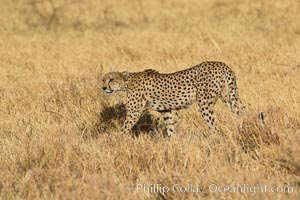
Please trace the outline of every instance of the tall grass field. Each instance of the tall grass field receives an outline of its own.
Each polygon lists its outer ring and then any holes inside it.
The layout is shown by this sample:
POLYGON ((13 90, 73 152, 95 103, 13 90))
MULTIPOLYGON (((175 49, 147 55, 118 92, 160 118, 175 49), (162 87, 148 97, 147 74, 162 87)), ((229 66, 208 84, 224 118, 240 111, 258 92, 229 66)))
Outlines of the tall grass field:
POLYGON ((0 0, 0 199, 296 199, 300 198, 300 2, 295 0, 184 0, 131 0, 0 0), (152 111, 145 112, 133 129, 131 135, 121 135, 121 129, 125 116, 126 93, 120 92, 108 97, 104 95, 101 86, 102 75, 111 71, 125 71, 136 72, 151 68, 166 73, 187 69, 204 61, 222 61, 229 65, 236 74, 240 97, 246 108, 248 115, 242 118, 235 116, 221 101, 216 104, 216 117, 225 136, 214 134, 208 129, 196 104, 178 113, 181 119, 175 135, 169 139, 164 137, 164 123, 159 113, 152 111), (263 123, 257 116, 261 111, 266 115, 263 123))

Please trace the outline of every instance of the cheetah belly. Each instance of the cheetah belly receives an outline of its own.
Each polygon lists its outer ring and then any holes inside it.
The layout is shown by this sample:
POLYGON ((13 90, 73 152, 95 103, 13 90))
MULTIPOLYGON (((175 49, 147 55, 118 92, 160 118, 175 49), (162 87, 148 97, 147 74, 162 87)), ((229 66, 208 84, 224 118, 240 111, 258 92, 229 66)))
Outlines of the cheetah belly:
POLYGON ((146 108, 151 109, 156 111, 160 111, 177 110, 187 108, 193 104, 196 100, 196 92, 197 91, 193 90, 192 91, 180 92, 170 92, 166 94, 159 94, 150 98, 147 103, 146 108))

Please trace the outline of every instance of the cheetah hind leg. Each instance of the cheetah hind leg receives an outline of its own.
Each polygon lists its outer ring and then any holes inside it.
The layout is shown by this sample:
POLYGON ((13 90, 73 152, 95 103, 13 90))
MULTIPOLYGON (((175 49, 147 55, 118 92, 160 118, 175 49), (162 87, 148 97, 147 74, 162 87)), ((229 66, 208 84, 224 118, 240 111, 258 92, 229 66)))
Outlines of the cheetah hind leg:
POLYGON ((200 109, 201 114, 206 123, 211 130, 215 133, 223 135, 223 134, 218 127, 216 118, 214 112, 214 106, 216 102, 216 99, 214 98, 210 98, 207 100, 198 101, 198 105, 200 109))
POLYGON ((177 127, 179 123, 179 119, 178 114, 176 111, 165 111, 167 112, 163 112, 163 117, 166 128, 167 133, 167 137, 169 137, 169 138, 174 134, 177 127))
MULTIPOLYGON (((233 113, 237 115, 242 117, 239 122, 239 126, 242 127, 243 119, 243 118, 248 116, 250 114, 245 111, 245 108, 242 103, 239 97, 237 88, 236 83, 233 78, 231 83, 227 85, 225 80, 222 85, 222 89, 221 93, 220 98, 227 106, 232 112, 233 113)), ((266 117, 264 112, 260 112, 257 117, 263 124, 265 124, 265 120, 264 122, 265 117, 266 117)))
MULTIPOLYGON (((233 78, 229 84, 226 84, 227 81, 224 80, 221 84, 222 86, 220 98, 234 114, 241 116, 243 116, 247 115, 245 108, 242 103, 240 99, 238 94, 238 90, 236 84, 236 82, 233 78)), ((265 123, 265 120, 266 116, 264 112, 260 112, 257 117, 262 123, 265 123)))
POLYGON ((245 108, 242 103, 239 97, 236 84, 234 80, 233 83, 229 84, 226 84, 224 80, 222 86, 220 98, 222 101, 222 102, 226 104, 227 106, 232 112, 233 113, 240 116, 245 114, 245 108))

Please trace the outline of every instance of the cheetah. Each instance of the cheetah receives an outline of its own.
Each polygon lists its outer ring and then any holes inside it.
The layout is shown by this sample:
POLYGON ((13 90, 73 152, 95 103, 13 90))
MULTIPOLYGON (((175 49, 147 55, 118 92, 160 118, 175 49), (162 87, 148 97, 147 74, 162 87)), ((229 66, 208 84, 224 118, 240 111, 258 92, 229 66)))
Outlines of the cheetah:
POLYGON ((126 71, 122 72, 109 72, 103 76, 102 89, 107 96, 117 91, 126 91, 127 95, 126 112, 126 117, 122 129, 122 133, 128 134, 141 115, 145 110, 150 109, 162 113, 166 128, 168 137, 172 136, 178 124, 179 119, 177 111, 186 108, 197 102, 201 114, 208 126, 214 132, 220 133, 214 113, 214 106, 219 99, 227 105, 235 115, 242 115, 244 108, 239 97, 238 92, 235 75, 233 71, 229 66, 222 62, 214 61, 207 61, 185 70, 164 74, 152 69, 148 69, 141 72, 131 73, 126 71))

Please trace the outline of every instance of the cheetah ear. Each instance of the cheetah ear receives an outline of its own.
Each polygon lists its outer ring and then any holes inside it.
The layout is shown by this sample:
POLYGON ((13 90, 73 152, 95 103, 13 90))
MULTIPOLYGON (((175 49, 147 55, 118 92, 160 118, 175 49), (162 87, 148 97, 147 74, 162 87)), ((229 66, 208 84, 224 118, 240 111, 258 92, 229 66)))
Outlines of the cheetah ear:
POLYGON ((129 73, 128 71, 126 71, 122 72, 123 81, 124 79, 126 81, 128 79, 129 73))

